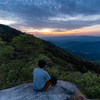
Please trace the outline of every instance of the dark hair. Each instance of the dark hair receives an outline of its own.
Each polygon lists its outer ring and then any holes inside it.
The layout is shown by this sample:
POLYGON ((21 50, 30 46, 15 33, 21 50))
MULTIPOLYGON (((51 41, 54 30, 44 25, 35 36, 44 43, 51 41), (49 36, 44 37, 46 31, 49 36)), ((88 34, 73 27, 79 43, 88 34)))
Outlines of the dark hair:
POLYGON ((46 65, 46 61, 44 60, 39 60, 38 63, 39 67, 42 68, 46 65))

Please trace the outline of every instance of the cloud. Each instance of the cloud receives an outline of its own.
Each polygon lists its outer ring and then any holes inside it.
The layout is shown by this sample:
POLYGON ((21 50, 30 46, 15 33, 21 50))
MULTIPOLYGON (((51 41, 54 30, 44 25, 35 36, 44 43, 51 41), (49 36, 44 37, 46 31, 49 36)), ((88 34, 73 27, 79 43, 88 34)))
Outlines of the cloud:
POLYGON ((91 15, 93 16, 89 15, 86 16, 81 14, 79 15, 74 16, 64 15, 58 15, 55 17, 48 18, 48 20, 55 21, 76 21, 74 20, 79 21, 93 21, 100 20, 100 15, 91 15), (58 16, 59 16, 59 17, 58 18, 58 16))
POLYGON ((4 20, 8 20, 16 22, 17 23, 13 23, 13 27, 14 26, 18 27, 18 25, 21 26, 34 28, 38 29, 43 28, 53 28, 57 31, 61 31, 65 29, 65 30, 78 29, 84 27, 91 26, 95 25, 100 24, 100 0, 0 0, 0 19, 4 20))
POLYGON ((60 9, 60 11, 64 14, 68 14, 73 15, 80 14, 89 15, 96 14, 100 14, 100 9, 99 11, 100 7, 99 4, 100 6, 100 0, 58 0, 61 4, 62 5, 60 9))
POLYGON ((11 20, 12 21, 8 20, 2 20, 1 18, 0 23, 0 24, 4 24, 9 25, 17 23, 15 22, 11 20))

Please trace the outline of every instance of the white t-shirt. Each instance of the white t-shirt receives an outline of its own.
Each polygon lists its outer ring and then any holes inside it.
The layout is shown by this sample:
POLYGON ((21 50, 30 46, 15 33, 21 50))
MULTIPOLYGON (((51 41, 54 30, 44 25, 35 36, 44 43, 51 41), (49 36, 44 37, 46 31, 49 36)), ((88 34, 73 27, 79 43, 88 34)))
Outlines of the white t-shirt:
POLYGON ((45 82, 46 80, 50 80, 50 76, 49 75, 46 71, 41 68, 35 68, 32 74, 33 74, 33 86, 34 90, 40 90, 45 86, 45 82))

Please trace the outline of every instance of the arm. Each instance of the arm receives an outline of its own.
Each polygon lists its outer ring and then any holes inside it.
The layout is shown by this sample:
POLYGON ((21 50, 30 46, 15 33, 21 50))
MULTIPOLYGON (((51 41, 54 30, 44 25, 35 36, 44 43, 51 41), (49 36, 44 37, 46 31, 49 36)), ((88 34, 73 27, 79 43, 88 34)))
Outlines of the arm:
POLYGON ((45 72, 45 76, 46 80, 50 80, 51 78, 47 72, 45 72))

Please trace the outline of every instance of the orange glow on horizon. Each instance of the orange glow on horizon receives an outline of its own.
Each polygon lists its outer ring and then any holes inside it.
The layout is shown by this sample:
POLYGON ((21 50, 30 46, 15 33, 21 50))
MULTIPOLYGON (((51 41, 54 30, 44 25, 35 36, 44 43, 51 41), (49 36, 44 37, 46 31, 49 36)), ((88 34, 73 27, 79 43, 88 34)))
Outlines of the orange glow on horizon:
POLYGON ((53 36, 66 35, 96 35, 96 34, 100 35, 100 25, 93 25, 95 26, 91 26, 78 29, 69 30, 61 29, 63 31, 58 32, 60 31, 54 31, 58 29, 54 29, 46 28, 41 29, 27 28, 23 28, 25 27, 21 28, 22 31, 27 33, 32 34, 38 37, 47 36, 53 36))

